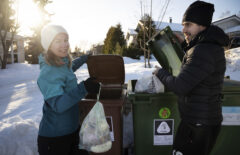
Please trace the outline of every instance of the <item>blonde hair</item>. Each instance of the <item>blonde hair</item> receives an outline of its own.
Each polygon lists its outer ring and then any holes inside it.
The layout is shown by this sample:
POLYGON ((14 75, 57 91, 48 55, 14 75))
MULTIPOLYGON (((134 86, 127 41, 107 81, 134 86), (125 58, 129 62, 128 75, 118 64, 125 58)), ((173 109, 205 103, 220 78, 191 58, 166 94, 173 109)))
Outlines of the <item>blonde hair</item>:
MULTIPOLYGON (((44 52, 44 57, 47 64, 50 65, 59 67, 65 64, 62 59, 63 58, 61 58, 57 56, 49 49, 45 54, 44 52)), ((69 53, 68 53, 67 57, 69 61, 68 62, 68 67, 71 68, 72 64, 72 58, 69 53)))

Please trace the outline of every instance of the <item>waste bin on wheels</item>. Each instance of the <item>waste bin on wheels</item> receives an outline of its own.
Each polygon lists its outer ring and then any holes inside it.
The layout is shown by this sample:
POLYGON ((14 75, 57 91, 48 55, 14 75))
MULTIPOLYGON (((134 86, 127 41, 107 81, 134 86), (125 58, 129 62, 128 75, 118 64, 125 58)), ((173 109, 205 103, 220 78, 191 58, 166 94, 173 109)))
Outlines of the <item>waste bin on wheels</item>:
MULTIPOLYGON (((165 155, 172 154, 172 148, 174 136, 179 123, 180 123, 178 108, 177 103, 177 97, 174 93, 167 91, 163 93, 154 94, 138 93, 134 93, 134 91, 136 80, 131 80, 128 84, 128 100, 132 103, 133 117, 134 139, 134 155, 143 155, 147 154, 156 155, 162 154, 165 155)), ((148 45, 151 51, 160 64, 170 72, 174 75, 178 75, 181 65, 180 57, 182 58, 184 54, 178 42, 174 41, 175 37, 172 33, 170 27, 167 27, 155 35, 148 41, 148 45)))
POLYGON ((211 155, 239 155, 240 153, 239 141, 240 139, 240 81, 236 81, 225 79, 224 81, 223 90, 222 94, 223 94, 222 112, 223 116, 223 120, 220 132, 215 145, 211 153, 211 155))
MULTIPOLYGON (((108 151, 104 153, 97 153, 97 155, 122 155, 122 108, 125 101, 125 96, 123 88, 124 83, 125 79, 125 73, 123 60, 121 56, 113 55, 96 55, 94 56, 89 56, 87 63, 90 77, 95 77, 101 84, 100 101, 103 105, 105 113, 106 118, 110 128, 110 133, 112 141, 112 148, 108 151)), ((80 121, 82 121, 92 108, 96 102, 96 95, 89 94, 86 98, 79 102, 79 107, 81 116, 80 121)), ((91 152, 90 154, 92 155, 96 154, 91 152)))
POLYGON ((136 80, 131 80, 128 84, 128 100, 132 103, 133 117, 134 141, 134 155, 144 155, 148 154, 155 155, 167 155, 171 154, 172 147, 173 143, 173 139, 179 122, 179 115, 177 105, 177 96, 170 92, 155 94, 144 94, 134 93, 134 91, 136 80))
MULTIPOLYGON (((227 79, 224 79, 223 88, 222 95, 223 93, 222 108, 223 120, 221 130, 218 137, 215 145, 210 155, 224 155, 228 154, 235 155, 240 155, 240 149, 238 142, 240 138, 240 98, 240 82, 227 79)), ((157 59, 160 64, 175 76, 179 73, 181 65, 181 61, 183 57, 183 52, 180 47, 170 28, 171 27, 167 27, 161 31, 151 38, 148 42, 149 47, 151 51, 157 59)))

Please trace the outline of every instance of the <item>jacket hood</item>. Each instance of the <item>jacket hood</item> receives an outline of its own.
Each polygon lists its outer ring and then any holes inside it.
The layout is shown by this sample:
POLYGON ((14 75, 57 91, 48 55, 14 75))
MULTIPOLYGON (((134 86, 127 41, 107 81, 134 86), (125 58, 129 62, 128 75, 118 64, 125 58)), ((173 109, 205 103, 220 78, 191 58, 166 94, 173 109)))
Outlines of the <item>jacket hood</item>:
POLYGON ((229 42, 229 38, 222 29, 216 26, 212 25, 198 35, 199 38, 198 39, 199 43, 212 43, 217 44, 221 46, 227 46, 229 42))
MULTIPOLYGON (((47 64, 43 55, 44 54, 40 54, 38 57, 39 62, 40 66, 40 70, 44 65, 48 65, 47 64)), ((66 67, 69 61, 67 57, 66 57, 62 58, 62 59, 65 64, 63 65, 66 65, 66 67)))

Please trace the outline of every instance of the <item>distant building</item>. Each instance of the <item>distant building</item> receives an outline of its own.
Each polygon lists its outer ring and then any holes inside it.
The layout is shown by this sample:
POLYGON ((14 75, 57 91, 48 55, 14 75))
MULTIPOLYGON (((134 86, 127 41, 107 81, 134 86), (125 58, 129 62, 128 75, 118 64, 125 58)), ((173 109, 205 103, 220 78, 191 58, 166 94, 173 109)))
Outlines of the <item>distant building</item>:
POLYGON ((213 22, 213 23, 211 24, 216 25, 224 30, 225 33, 229 35, 230 38, 238 36, 240 36, 240 17, 235 15, 234 15, 227 17, 213 22))
MULTIPOLYGON (((172 31, 177 33, 183 36, 182 31, 183 26, 181 24, 177 23, 172 23, 172 18, 170 18, 169 22, 163 22, 153 21, 154 25, 156 26, 156 30, 159 31, 163 29, 168 26, 172 29, 172 31)), ((136 44, 137 42, 136 43, 137 35, 138 33, 134 30, 139 29, 140 29, 143 24, 143 22, 141 21, 139 21, 137 26, 136 29, 129 29, 126 35, 127 46, 129 47, 132 44, 136 44)))
MULTIPOLYGON (((23 63, 25 61, 24 46, 24 39, 23 37, 19 35, 15 35, 13 41, 13 42, 9 49, 8 54, 8 63, 23 63)), ((10 39, 11 41, 11 36, 12 36, 10 32, 7 32, 6 41, 5 39, 6 43, 7 44, 11 44, 10 39)), ((3 50, 2 43, 0 43, 0 55, 3 59, 3 50)), ((4 33, 2 30, 2 34, 4 33)))
POLYGON ((128 29, 128 31, 126 37, 127 47, 128 47, 132 44, 136 44, 137 35, 138 33, 133 29, 128 29))
POLYGON ((97 55, 102 54, 103 45, 101 44, 96 44, 98 45, 94 45, 88 53, 89 54, 97 55))

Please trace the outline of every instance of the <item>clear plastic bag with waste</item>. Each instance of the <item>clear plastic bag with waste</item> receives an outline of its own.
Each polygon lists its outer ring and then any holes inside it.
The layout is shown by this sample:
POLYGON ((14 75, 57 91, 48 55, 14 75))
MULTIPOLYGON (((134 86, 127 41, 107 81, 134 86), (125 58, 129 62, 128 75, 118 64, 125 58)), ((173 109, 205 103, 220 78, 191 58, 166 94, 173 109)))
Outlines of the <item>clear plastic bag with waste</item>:
POLYGON ((164 86, 161 81, 160 81, 156 75, 148 75, 150 76, 145 76, 139 79, 138 80, 135 86, 135 92, 138 93, 157 93, 164 92, 164 86))
POLYGON ((98 96, 98 100, 85 118, 82 124, 79 134, 80 140, 79 147, 80 149, 84 149, 91 152, 98 153, 102 153, 107 151, 111 149, 112 145, 112 143, 110 135, 110 129, 105 116, 104 109, 102 104, 99 100, 99 94, 98 96))

